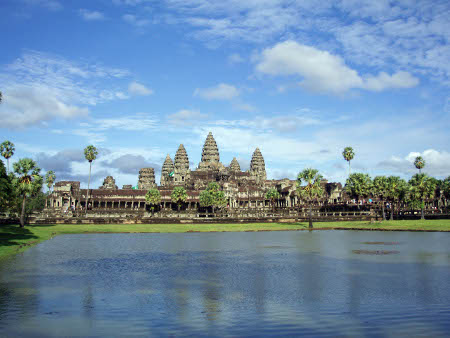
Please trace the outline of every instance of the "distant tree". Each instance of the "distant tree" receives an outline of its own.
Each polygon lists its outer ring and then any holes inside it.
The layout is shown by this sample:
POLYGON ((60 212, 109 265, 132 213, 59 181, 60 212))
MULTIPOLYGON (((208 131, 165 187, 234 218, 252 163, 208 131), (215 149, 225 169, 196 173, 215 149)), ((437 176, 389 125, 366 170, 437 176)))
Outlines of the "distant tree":
POLYGON ((443 180, 441 186, 441 188, 443 192, 444 196, 446 199, 450 199, 450 176, 449 176, 443 180))
POLYGON ((425 219, 424 215, 425 199, 434 197, 436 188, 436 182, 427 175, 421 173, 413 175, 409 182, 410 188, 411 200, 419 200, 421 203, 421 220, 425 219))
POLYGON ((391 207, 390 220, 393 220, 393 215, 395 211, 396 207, 399 208, 399 204, 401 200, 404 200, 409 188, 408 183, 404 180, 397 176, 390 176, 387 178, 388 190, 388 197, 391 202, 391 207))
POLYGON ((28 158, 24 158, 19 160, 18 162, 14 163, 13 167, 15 176, 14 178, 13 185, 16 191, 17 195, 21 196, 22 200, 22 204, 20 220, 20 226, 24 228, 25 222, 25 211, 27 198, 35 196, 41 191, 43 183, 43 178, 40 174, 40 169, 37 165, 33 160, 28 158))
POLYGON ((352 173, 346 181, 344 189, 350 196, 358 200, 371 194, 373 187, 373 182, 368 174, 358 173, 352 173))
POLYGON ((417 169, 419 169, 419 173, 421 173, 421 169, 423 169, 426 163, 424 159, 420 156, 419 156, 415 158, 414 164, 417 169))
POLYGON ((3 161, 0 160, 0 211, 4 211, 8 209, 10 207, 12 199, 13 199, 13 188, 11 180, 11 177, 7 175, 5 166, 4 165, 3 161))
POLYGON ((355 155, 354 151, 352 147, 346 147, 343 152, 342 154, 345 160, 348 161, 349 165, 349 177, 351 173, 351 167, 350 163, 352 159, 353 159, 355 155))
POLYGON ((88 186, 86 196, 86 205, 85 205, 86 213, 87 215, 89 192, 90 181, 91 175, 91 171, 92 161, 93 161, 97 158, 98 152, 96 147, 92 145, 88 145, 84 150, 85 159, 90 163, 89 171, 88 186))
POLYGON ((265 196, 265 198, 270 200, 271 202, 272 207, 272 211, 275 212, 275 201, 281 197, 281 196, 277 189, 273 188, 272 188, 268 190, 265 196))
POLYGON ((45 182, 50 192, 54 183, 56 179, 56 175, 55 175, 54 171, 50 170, 46 173, 45 180, 45 182))
POLYGON ((309 228, 312 229, 313 228, 312 217, 312 206, 313 202, 318 200, 323 194, 324 190, 321 184, 321 181, 323 177, 319 174, 317 169, 307 168, 298 174, 297 181, 297 189, 296 191, 298 195, 302 200, 306 200, 309 205, 309 228), (302 184, 305 183, 305 185, 302 184))
POLYGON ((7 164, 8 174, 9 172, 9 158, 11 158, 14 154, 15 148, 13 143, 7 140, 0 145, 0 149, 1 155, 7 160, 7 164))
POLYGON ((181 204, 187 201, 187 197, 188 197, 186 190, 184 187, 175 187, 172 192, 171 194, 171 198, 172 202, 176 203, 178 211, 180 211, 181 204))
POLYGON ((384 176, 376 176, 373 181, 373 187, 372 191, 373 195, 379 198, 381 204, 382 210, 382 217, 384 221, 386 220, 385 207, 385 202, 388 195, 388 179, 384 176))
POLYGON ((0 102, 1 104, 3 100, 3 96, 1 90, 0 92, 0 102))
POLYGON ((220 189, 220 185, 216 182, 209 182, 207 188, 201 192, 199 198, 201 206, 206 207, 212 207, 213 214, 215 212, 215 208, 220 208, 225 206, 227 202, 225 196, 224 192, 220 189))
POLYGON ((160 205, 161 201, 161 195, 159 190, 155 188, 151 188, 147 193, 145 197, 147 204, 149 204, 151 206, 152 216, 153 218, 154 212, 155 206, 156 206, 160 205))

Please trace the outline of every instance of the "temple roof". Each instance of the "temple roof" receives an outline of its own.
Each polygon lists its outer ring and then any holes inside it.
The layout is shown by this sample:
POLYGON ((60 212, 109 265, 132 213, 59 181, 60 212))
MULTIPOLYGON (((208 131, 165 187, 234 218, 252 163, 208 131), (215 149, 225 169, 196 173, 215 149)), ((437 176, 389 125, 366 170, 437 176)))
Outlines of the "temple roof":
POLYGON ((183 144, 180 144, 175 156, 174 167, 177 170, 185 171, 189 170, 189 161, 188 156, 183 144))
POLYGON ((232 171, 241 171, 240 165, 239 164, 236 158, 237 157, 234 157, 230 164, 229 169, 232 171))

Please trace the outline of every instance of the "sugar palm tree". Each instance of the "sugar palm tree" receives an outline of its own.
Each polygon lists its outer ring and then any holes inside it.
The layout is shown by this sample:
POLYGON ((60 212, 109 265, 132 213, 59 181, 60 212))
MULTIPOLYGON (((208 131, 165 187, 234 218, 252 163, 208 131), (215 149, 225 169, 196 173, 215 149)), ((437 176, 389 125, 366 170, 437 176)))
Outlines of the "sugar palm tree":
POLYGON ((56 177, 55 172, 51 170, 47 172, 45 178, 45 182, 50 192, 53 185, 55 181, 56 177))
POLYGON ((421 169, 423 169, 426 163, 424 159, 420 156, 419 156, 415 158, 414 164, 417 169, 419 169, 419 174, 421 173, 421 169))
POLYGON ((421 219, 424 220, 424 213, 425 199, 434 197, 436 186, 436 182, 429 177, 428 175, 420 173, 421 174, 416 174, 409 180, 411 198, 416 199, 421 201, 421 219))
POLYGON ((97 148, 95 146, 91 145, 88 145, 84 150, 85 159, 88 160, 90 165, 89 170, 88 186, 87 190, 86 199, 86 205, 85 203, 86 209, 86 215, 87 215, 89 191, 90 181, 91 175, 91 171, 92 161, 96 159, 98 154, 97 148))
POLYGON ((156 206, 160 205, 161 201, 161 195, 158 189, 154 188, 151 188, 147 193, 145 197, 147 204, 149 204, 151 206, 152 216, 153 218, 154 212, 155 206, 156 206))
POLYGON ((187 200, 187 193, 185 188, 183 187, 175 187, 172 192, 171 195, 171 200, 177 204, 178 210, 179 212, 180 210, 181 204, 187 200))
POLYGON ((384 222, 386 220, 385 207, 385 200, 388 194, 388 181, 386 177, 384 176, 376 176, 373 181, 373 187, 372 191, 373 195, 378 197, 380 199, 382 210, 382 216, 384 222))
POLYGON ((307 168, 298 174, 297 181, 297 189, 296 191, 299 197, 307 201, 309 205, 309 228, 312 229, 313 228, 312 217, 312 206, 313 202, 318 200, 323 194, 324 190, 321 184, 322 177, 319 173, 317 169, 307 168), (304 181, 305 185, 302 185, 304 181))
POLYGON ((9 174, 9 158, 13 156, 14 154, 15 148, 13 143, 7 140, 0 145, 0 151, 2 156, 7 160, 7 164, 8 172, 9 174))
POLYGON ((368 174, 358 173, 352 173, 346 181, 345 187, 344 188, 347 194, 354 198, 358 200, 362 197, 366 197, 370 195, 372 191, 373 187, 373 182, 368 174))
POLYGON ((265 198, 270 200, 272 205, 272 211, 274 214, 275 210, 275 200, 279 199, 281 196, 277 189, 273 188, 272 188, 268 190, 265 196, 265 198))
POLYGON ((24 227, 25 223, 25 210, 26 202, 27 198, 32 196, 36 194, 41 191, 43 183, 43 177, 39 174, 41 169, 37 165, 33 160, 28 158, 24 158, 13 164, 13 167, 15 176, 13 180, 13 184, 15 188, 17 193, 22 197, 22 207, 20 219, 20 227, 24 227))
POLYGON ((354 151, 352 147, 346 147, 343 152, 342 154, 345 160, 348 161, 349 165, 349 177, 351 172, 351 167, 350 163, 352 159, 353 159, 355 155, 354 151))
POLYGON ((391 203, 391 209, 390 220, 393 220, 393 216, 395 209, 396 205, 398 207, 399 202, 404 198, 408 188, 407 183, 406 181, 397 176, 390 176, 387 178, 388 190, 388 198, 390 199, 391 203))

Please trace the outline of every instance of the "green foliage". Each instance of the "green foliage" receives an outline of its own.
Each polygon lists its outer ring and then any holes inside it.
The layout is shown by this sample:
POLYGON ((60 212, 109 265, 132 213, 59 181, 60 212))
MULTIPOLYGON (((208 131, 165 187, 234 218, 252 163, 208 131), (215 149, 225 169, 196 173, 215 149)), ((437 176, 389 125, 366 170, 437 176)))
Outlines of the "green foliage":
POLYGON ((407 193, 409 189, 408 183, 404 180, 397 176, 389 176, 387 180, 388 186, 388 193, 387 197, 391 200, 393 201, 397 201, 404 200, 407 193))
POLYGON ((265 198, 271 200, 273 204, 277 198, 278 200, 281 196, 277 189, 273 188, 272 188, 268 190, 265 196, 265 198))
POLYGON ((355 154, 353 148, 351 147, 346 147, 343 152, 342 154, 344 158, 346 161, 350 161, 354 158, 355 154))
POLYGON ((85 159, 91 162, 97 158, 98 152, 96 147, 92 145, 88 145, 84 150, 85 159))
POLYGON ((36 162, 29 158, 24 158, 13 164, 14 174, 15 174, 13 182, 14 187, 18 195, 25 196, 29 197, 35 195, 41 191, 43 183, 43 178, 40 174, 41 169, 37 166, 36 162))
POLYGON ((11 142, 7 140, 0 144, 0 151, 2 156, 6 159, 8 159, 13 156, 15 149, 14 144, 11 142))
POLYGON ((7 175, 5 166, 4 165, 3 161, 0 160, 0 211, 4 211, 8 209, 10 205, 13 198, 13 189, 11 177, 7 175))
POLYGON ((205 190, 201 192, 199 197, 200 203, 201 206, 206 207, 220 207, 218 208, 225 206, 227 202, 225 196, 224 192, 220 190, 220 185, 216 182, 210 182, 205 190))
POLYGON ((420 170, 423 169, 426 163, 424 159, 420 156, 419 156, 415 158, 414 164, 416 168, 420 170))
POLYGON ((441 188, 443 191, 445 198, 449 199, 450 197, 450 176, 449 176, 443 180, 441 184, 441 188))
POLYGON ((56 179, 56 175, 55 175, 54 171, 51 170, 47 172, 45 178, 45 183, 50 191, 56 179))
POLYGON ((172 192, 171 195, 171 200, 179 205, 182 203, 187 201, 187 193, 184 187, 175 187, 172 192))
POLYGON ((409 180, 410 188, 411 200, 416 199, 422 201, 428 198, 433 198, 435 195, 436 186, 436 182, 432 178, 425 174, 421 173, 422 174, 416 174, 409 180))
POLYGON ((324 192, 321 182, 323 176, 319 174, 317 169, 307 168, 298 174, 297 181, 297 188, 296 192, 300 198, 311 202, 318 198, 322 196, 324 192), (305 185, 302 185, 304 181, 305 185))
POLYGON ((388 182, 388 178, 384 176, 376 176, 373 181, 372 190, 372 194, 377 197, 378 197, 382 200, 386 199, 388 196, 389 187, 388 182))
POLYGON ((350 197, 358 199, 363 196, 366 197, 370 195, 372 191, 373 187, 373 182, 368 174, 358 173, 352 173, 346 181, 345 188, 344 186, 345 191, 350 197))
POLYGON ((158 189, 154 188, 152 189, 151 189, 147 192, 145 197, 147 204, 151 205, 152 207, 153 208, 161 203, 161 195, 158 189))

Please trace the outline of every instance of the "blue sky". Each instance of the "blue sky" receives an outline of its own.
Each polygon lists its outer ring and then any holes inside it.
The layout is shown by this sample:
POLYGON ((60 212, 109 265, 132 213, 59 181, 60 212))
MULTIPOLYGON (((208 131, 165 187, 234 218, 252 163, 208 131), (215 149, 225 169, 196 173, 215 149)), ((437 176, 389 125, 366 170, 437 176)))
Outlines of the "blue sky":
POLYGON ((88 164, 83 157, 82 149, 92 143, 100 149, 100 155, 93 165, 93 186, 99 186, 106 175, 114 175, 117 185, 136 184, 139 167, 155 167, 159 181, 159 172, 167 152, 173 157, 180 143, 185 145, 193 170, 199 164, 202 146, 208 132, 212 131, 218 144, 222 162, 227 166, 235 155, 244 170, 248 167, 253 150, 259 146, 265 159, 269 179, 293 178, 305 167, 316 167, 328 180, 344 182, 348 168, 341 154, 344 147, 352 146, 357 154, 351 168, 371 175, 392 174, 408 178, 415 172, 412 162, 419 153, 427 162, 425 172, 440 178, 450 175, 450 92, 450 3, 446 1, 335 0, 331 1, 261 0, 92 0, 88 1, 36 0, 2 0, 0 4, 2 40, 0 58, 0 89, 3 93, 3 102, 0 106, 0 135, 17 145, 13 161, 25 156, 34 158, 44 170, 56 170, 57 180, 80 180, 84 186, 87 182, 88 164))

